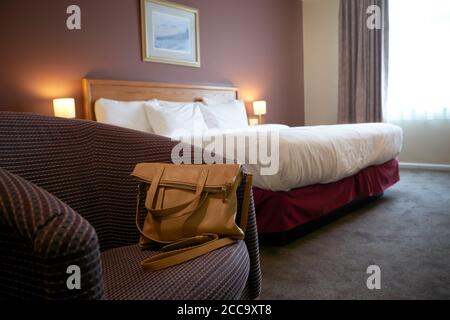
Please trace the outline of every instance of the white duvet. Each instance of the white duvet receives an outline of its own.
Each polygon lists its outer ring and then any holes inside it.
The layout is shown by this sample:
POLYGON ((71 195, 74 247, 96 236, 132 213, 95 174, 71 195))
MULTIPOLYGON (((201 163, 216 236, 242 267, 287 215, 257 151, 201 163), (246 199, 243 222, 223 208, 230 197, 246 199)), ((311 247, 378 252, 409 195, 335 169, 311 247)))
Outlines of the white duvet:
MULTIPOLYGON (((267 125, 251 127, 240 130, 228 131, 223 135, 239 136, 255 130, 264 131, 279 131, 279 168, 277 173, 273 175, 261 175, 261 165, 244 163, 248 171, 252 173, 254 186, 267 190, 278 191, 285 191, 318 183, 323 184, 337 181, 355 174, 361 170, 370 166, 382 164, 397 157, 401 151, 403 138, 402 131, 398 126, 381 123, 373 123, 369 124, 334 125, 326 126, 300 127, 290 127, 279 125, 267 125)), ((201 133, 203 137, 213 136, 217 135, 217 131, 201 133)))

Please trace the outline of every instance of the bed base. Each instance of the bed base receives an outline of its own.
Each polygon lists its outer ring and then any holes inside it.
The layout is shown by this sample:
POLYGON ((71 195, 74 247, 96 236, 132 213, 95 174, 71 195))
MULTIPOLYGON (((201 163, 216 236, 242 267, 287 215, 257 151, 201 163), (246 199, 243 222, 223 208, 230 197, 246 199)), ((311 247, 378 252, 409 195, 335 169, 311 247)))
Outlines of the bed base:
POLYGON ((271 233, 259 234, 259 241, 261 245, 276 246, 282 246, 286 245, 326 226, 348 214, 368 205, 375 204, 379 199, 383 197, 384 191, 374 196, 363 198, 359 198, 344 206, 335 210, 329 214, 287 231, 271 233))
POLYGON ((262 242, 267 243, 285 243, 290 241, 338 218, 348 212, 379 198, 385 190, 397 183, 400 179, 398 159, 392 159, 386 163, 366 168, 354 175, 333 183, 312 185, 285 192, 277 192, 259 189, 255 187, 253 191, 254 195, 258 229, 262 242))

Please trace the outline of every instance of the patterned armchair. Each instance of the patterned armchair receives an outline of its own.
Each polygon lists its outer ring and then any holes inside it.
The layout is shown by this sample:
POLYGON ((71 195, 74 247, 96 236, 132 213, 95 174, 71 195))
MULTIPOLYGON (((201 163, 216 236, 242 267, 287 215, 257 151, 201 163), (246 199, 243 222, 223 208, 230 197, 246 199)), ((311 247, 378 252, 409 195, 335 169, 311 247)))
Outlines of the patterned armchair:
MULTIPOLYGON (((259 297, 261 280, 257 234, 253 201, 250 206, 249 224, 245 240, 176 266, 147 274, 141 270, 140 261, 157 252, 151 251, 141 251, 137 245, 138 235, 134 222, 137 183, 129 175, 137 162, 170 162, 171 150, 175 143, 166 138, 88 121, 58 119, 31 114, 0 112, 0 297, 54 299, 254 299, 259 297), (80 267, 81 283, 80 289, 68 290, 69 266, 80 267)), ((238 189, 238 197, 242 199, 243 185, 238 189)))

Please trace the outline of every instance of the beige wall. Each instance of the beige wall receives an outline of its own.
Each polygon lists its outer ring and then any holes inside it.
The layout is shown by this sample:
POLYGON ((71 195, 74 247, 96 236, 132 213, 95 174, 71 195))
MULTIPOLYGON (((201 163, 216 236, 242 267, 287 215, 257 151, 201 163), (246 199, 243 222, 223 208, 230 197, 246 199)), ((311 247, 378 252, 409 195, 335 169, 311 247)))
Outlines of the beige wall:
POLYGON ((303 6, 304 54, 305 94, 305 124, 310 125, 333 124, 337 123, 338 71, 338 18, 339 0, 304 0, 303 6))
POLYGON ((392 123, 400 126, 404 132, 404 139, 403 150, 400 156, 400 161, 403 162, 420 163, 443 164, 450 165, 450 120, 416 121, 404 120, 406 121, 397 121, 392 123))
MULTIPOLYGON (((305 125, 337 124, 338 90, 338 24, 339 0, 304 0, 303 9, 304 50, 305 90, 305 125)), ((404 132, 404 145, 399 159, 403 162, 441 164, 450 164, 450 121, 399 121, 393 123, 400 126, 404 132)))

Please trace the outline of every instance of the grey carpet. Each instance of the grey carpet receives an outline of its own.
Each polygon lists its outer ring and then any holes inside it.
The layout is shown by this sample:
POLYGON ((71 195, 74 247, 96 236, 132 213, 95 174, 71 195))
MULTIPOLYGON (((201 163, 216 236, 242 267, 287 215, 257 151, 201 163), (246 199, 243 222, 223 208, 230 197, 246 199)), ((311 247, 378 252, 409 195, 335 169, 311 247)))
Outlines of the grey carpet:
POLYGON ((450 299, 450 172, 415 171, 403 170, 401 174, 401 182, 385 192, 385 196, 369 205, 352 212, 333 222, 283 247, 261 246, 261 260, 263 275, 263 287, 261 299, 450 299), (366 284, 367 277, 366 270, 369 265, 378 265, 381 269, 381 290, 368 290, 366 284))

